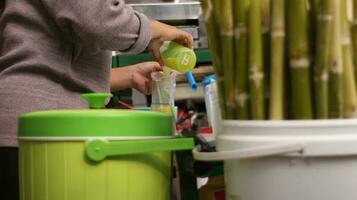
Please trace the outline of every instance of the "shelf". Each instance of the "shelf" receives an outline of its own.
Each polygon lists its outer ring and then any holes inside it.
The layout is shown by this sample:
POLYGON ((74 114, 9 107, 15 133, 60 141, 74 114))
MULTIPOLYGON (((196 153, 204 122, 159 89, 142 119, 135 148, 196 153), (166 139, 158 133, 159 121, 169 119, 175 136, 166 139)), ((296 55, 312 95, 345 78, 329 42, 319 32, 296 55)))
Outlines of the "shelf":
MULTIPOLYGON (((213 68, 212 66, 200 66, 193 69, 192 72, 195 78, 196 82, 200 83, 203 79, 205 76, 210 75, 214 73, 213 68)), ((185 82, 187 81, 184 74, 178 74, 176 78, 176 80, 178 83, 185 82)))
POLYGON ((198 84, 198 90, 196 91, 192 91, 192 90, 187 83, 178 83, 176 86, 175 98, 176 102, 178 100, 197 99, 202 100, 204 99, 204 93, 203 86, 200 84, 198 84))
POLYGON ((196 92, 191 89, 188 84, 184 74, 178 74, 176 78, 177 85, 176 86, 175 100, 183 100, 190 99, 203 100, 204 98, 204 89, 201 83, 203 79, 205 76, 213 74, 213 67, 211 66, 200 66, 193 69, 192 72, 194 76, 197 83, 198 89, 196 92))

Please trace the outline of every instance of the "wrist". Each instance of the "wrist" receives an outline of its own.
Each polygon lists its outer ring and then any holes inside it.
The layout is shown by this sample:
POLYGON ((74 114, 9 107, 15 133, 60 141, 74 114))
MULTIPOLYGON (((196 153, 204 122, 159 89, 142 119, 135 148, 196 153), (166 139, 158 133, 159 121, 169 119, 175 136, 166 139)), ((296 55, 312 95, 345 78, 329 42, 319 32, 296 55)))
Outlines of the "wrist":
POLYGON ((129 81, 129 85, 130 83, 129 87, 132 88, 135 86, 134 77, 135 72, 136 68, 136 65, 132 65, 128 67, 128 76, 130 80, 129 81))
POLYGON ((159 22, 155 20, 150 20, 151 36, 152 41, 154 38, 154 40, 157 39, 161 39, 162 35, 161 36, 160 26, 160 22, 159 22))
POLYGON ((116 91, 125 89, 130 88, 134 85, 133 82, 134 70, 135 72, 134 66, 127 66, 129 67, 124 67, 116 68, 111 70, 110 81, 111 92, 112 91, 116 91))

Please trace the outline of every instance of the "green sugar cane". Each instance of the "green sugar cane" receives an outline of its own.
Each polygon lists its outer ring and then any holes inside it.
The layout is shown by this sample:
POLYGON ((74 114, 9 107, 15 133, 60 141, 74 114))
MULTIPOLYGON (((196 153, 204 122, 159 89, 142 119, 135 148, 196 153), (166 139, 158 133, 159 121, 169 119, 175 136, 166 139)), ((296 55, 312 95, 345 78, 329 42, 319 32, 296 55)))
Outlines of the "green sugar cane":
POLYGON ((354 70, 352 53, 352 49, 350 32, 348 19, 347 14, 347 5, 346 0, 340 0, 341 26, 341 40, 342 44, 343 64, 343 77, 344 81, 343 85, 344 95, 344 116, 348 118, 353 118, 357 117, 357 99, 356 86, 354 74, 354 70))
POLYGON ((269 110, 269 119, 274 120, 280 120, 284 119, 284 72, 284 66, 285 32, 285 0, 272 0, 272 7, 271 38, 271 44, 270 48, 271 62, 270 87, 271 89, 270 93, 269 110))
POLYGON ((251 0, 249 10, 248 29, 249 37, 248 35, 249 41, 248 46, 249 52, 249 82, 251 101, 250 108, 251 106, 251 118, 254 120, 258 120, 265 119, 264 93, 264 74, 263 59, 262 38, 262 34, 260 6, 260 0, 251 0))
POLYGON ((249 119, 249 106, 248 102, 249 96, 248 89, 249 91, 248 84, 248 37, 247 33, 248 29, 247 22, 248 16, 249 0, 236 0, 234 5, 235 11, 234 13, 235 17, 235 55, 236 83, 235 87, 236 91, 237 117, 239 119, 249 119))
POLYGON ((355 81, 357 82, 357 49, 357 0, 353 0, 353 12, 352 29, 351 31, 352 33, 353 51, 355 53, 353 54, 354 60, 354 67, 355 81))
POLYGON ((201 6, 203 11, 209 43, 209 46, 212 53, 212 59, 214 68, 217 78, 218 93, 219 101, 221 112, 222 118, 226 118, 225 94, 223 77, 224 77, 222 65, 221 59, 222 60, 221 48, 220 39, 220 35, 218 23, 218 19, 216 16, 218 7, 214 3, 215 1, 217 5, 217 0, 201 0, 201 6))
POLYGON ((310 57, 308 30, 308 21, 306 1, 304 0, 288 0, 287 3, 287 19, 288 47, 289 45, 288 54, 290 70, 291 100, 291 114, 293 119, 312 119, 313 117, 311 92, 310 73, 310 57))
POLYGON ((328 70, 329 62, 331 54, 331 45, 333 10, 333 0, 323 0, 318 4, 317 19, 317 33, 316 42, 315 46, 317 47, 315 64, 314 71, 314 81, 315 85, 314 98, 314 105, 316 114, 316 118, 321 119, 327 119, 328 117, 328 81, 329 75, 328 70))
POLYGON ((236 97, 234 88, 235 82, 234 58, 234 35, 233 12, 233 7, 232 0, 220 0, 220 8, 221 10, 219 19, 221 27, 221 35, 220 33, 221 39, 222 63, 224 74, 224 83, 226 106, 226 119, 236 119, 236 102, 235 97, 236 97))
POLYGON ((329 93, 328 91, 329 97, 329 118, 343 118, 343 96, 344 98, 343 91, 343 76, 342 55, 341 36, 340 29, 341 31, 340 18, 340 0, 333 0, 333 13, 332 26, 331 45, 329 57, 329 93))

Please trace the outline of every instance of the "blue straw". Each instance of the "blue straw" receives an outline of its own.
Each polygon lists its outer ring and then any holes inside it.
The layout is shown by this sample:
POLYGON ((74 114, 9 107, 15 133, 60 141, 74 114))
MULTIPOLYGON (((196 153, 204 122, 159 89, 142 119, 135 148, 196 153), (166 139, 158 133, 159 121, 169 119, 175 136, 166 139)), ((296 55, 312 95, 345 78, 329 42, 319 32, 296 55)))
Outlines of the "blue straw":
POLYGON ((185 75, 191 88, 193 91, 197 91, 197 85, 194 77, 191 71, 186 73, 185 74, 185 75))

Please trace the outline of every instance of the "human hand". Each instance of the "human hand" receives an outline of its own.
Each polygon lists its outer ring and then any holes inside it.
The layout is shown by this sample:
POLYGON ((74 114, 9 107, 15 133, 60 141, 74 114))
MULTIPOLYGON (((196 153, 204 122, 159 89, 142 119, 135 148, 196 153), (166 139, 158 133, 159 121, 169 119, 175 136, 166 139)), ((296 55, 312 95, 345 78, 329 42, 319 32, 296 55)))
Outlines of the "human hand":
POLYGON ((162 67, 156 62, 145 62, 130 66, 131 72, 131 79, 132 87, 133 87, 141 92, 146 95, 151 94, 152 88, 151 89, 152 82, 151 77, 151 73, 157 71, 161 71, 162 67))
POLYGON ((155 20, 151 20, 150 23, 151 28, 152 32, 151 36, 152 38, 149 44, 149 48, 152 52, 153 56, 156 61, 160 63, 161 67, 163 64, 163 62, 160 55, 160 48, 162 45, 164 41, 173 41, 187 47, 192 49, 193 47, 193 36, 188 33, 184 31, 180 30, 173 26, 167 25, 159 22, 155 20))

